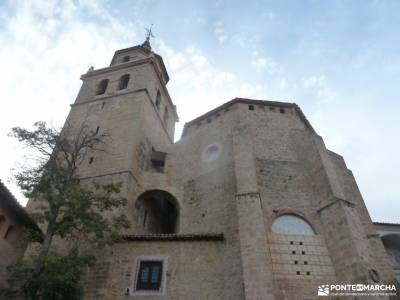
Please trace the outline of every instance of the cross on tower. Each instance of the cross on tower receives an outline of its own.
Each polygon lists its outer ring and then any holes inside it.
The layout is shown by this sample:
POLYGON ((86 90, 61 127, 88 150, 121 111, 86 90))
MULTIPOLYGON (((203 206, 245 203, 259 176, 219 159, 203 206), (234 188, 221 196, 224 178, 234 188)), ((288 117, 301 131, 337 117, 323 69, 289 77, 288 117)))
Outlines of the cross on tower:
POLYGON ((150 38, 155 36, 153 35, 152 30, 153 24, 151 24, 150 28, 145 28, 146 34, 146 38, 145 42, 140 46, 147 48, 149 50, 151 50, 150 39, 150 38))

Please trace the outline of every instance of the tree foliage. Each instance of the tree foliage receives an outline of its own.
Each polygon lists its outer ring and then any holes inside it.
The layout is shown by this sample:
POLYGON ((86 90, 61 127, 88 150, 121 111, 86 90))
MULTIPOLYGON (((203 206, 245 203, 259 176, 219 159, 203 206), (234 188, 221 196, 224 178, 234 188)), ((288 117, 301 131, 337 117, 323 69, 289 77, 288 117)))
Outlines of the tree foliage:
MULTIPOLYGON (((45 229, 36 253, 31 257, 20 262, 10 268, 10 287, 21 288, 24 292, 26 299, 79 299, 81 290, 79 281, 85 267, 93 263, 93 257, 81 254, 77 243, 84 237, 85 241, 101 248, 118 240, 118 233, 121 228, 129 226, 127 219, 120 208, 126 204, 126 199, 119 196, 121 183, 110 183, 102 184, 91 181, 84 182, 79 179, 79 168, 94 152, 105 151, 106 142, 111 139, 107 133, 92 132, 85 124, 73 132, 67 125, 62 132, 49 127, 43 122, 36 122, 33 131, 18 127, 13 128, 10 134, 28 147, 36 152, 34 166, 28 166, 20 170, 15 176, 16 182, 27 197, 33 202, 34 211, 32 215, 35 221, 45 229), (57 237, 69 242, 69 249, 68 253, 61 254, 54 251, 55 247, 53 240, 57 237)), ((38 241, 37 236, 33 240, 34 235, 29 235, 32 242, 38 241)))

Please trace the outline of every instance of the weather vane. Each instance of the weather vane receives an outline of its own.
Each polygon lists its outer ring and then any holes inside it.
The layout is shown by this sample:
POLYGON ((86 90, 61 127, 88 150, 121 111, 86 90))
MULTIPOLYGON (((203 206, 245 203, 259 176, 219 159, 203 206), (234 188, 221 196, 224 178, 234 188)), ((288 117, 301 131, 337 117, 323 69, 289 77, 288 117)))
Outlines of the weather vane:
POLYGON ((153 24, 151 24, 150 28, 145 28, 146 34, 146 39, 144 43, 143 42, 142 47, 144 47, 148 49, 149 50, 151 50, 150 39, 150 38, 155 36, 153 35, 152 30, 153 24))
POLYGON ((153 24, 151 24, 150 28, 145 28, 146 32, 146 40, 150 40, 151 37, 154 37, 152 30, 153 24))

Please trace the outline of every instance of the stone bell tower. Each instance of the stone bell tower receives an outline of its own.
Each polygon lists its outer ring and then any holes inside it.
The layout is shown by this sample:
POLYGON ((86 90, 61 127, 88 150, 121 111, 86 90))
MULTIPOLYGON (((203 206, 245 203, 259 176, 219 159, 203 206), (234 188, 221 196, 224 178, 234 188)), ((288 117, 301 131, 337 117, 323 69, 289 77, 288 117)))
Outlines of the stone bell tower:
POLYGON ((108 142, 106 152, 95 152, 80 166, 79 175, 82 180, 94 178, 99 181, 120 181, 125 185, 121 192, 130 200, 132 190, 140 186, 142 171, 148 169, 152 159, 157 168, 163 168, 164 160, 163 155, 172 144, 174 139, 174 129, 177 118, 177 113, 166 88, 169 78, 162 57, 152 52, 148 36, 146 41, 141 45, 115 51, 109 67, 97 69, 90 68, 87 73, 81 76, 83 83, 75 102, 71 108, 66 124, 74 134, 83 124, 95 132, 107 132, 112 140, 108 142))

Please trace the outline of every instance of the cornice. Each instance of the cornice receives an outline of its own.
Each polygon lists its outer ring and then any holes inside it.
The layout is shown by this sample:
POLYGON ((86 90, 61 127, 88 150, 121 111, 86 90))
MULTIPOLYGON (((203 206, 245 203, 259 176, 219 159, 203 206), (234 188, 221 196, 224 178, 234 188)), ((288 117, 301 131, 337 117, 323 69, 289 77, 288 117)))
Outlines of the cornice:
POLYGON ((155 60, 154 59, 153 57, 149 57, 147 58, 141 59, 124 63, 112 65, 108 67, 102 68, 95 70, 89 72, 82 75, 79 77, 83 80, 103 74, 123 69, 148 63, 150 63, 155 60))

